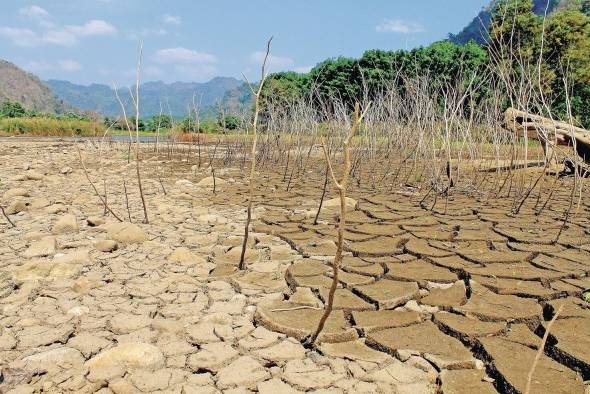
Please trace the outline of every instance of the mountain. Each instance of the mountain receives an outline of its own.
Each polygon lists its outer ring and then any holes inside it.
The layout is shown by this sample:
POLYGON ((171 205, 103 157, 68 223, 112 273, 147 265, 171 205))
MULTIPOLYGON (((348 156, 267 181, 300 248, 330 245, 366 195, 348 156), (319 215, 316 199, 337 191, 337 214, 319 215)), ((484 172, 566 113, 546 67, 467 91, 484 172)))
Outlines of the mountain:
MULTIPOLYGON (((457 44, 464 44, 472 40, 484 45, 486 40, 491 21, 491 13, 499 0, 492 0, 489 5, 482 10, 462 31, 457 34, 449 34, 449 40, 457 44)), ((534 8, 534 12, 538 15, 544 15, 546 11, 549 13, 559 10, 570 8, 579 9, 588 14, 590 13, 590 0, 533 0, 534 8)))
POLYGON ((9 61, 0 60, 0 103, 7 100, 20 102, 27 110, 33 110, 41 112, 53 112, 60 113, 65 111, 64 103, 58 99, 48 87, 37 77, 21 69, 9 61))
MULTIPOLYGON (((140 87, 140 116, 150 116, 158 114, 161 107, 164 114, 170 113, 174 116, 182 116, 187 114, 193 102, 205 111, 223 102, 226 94, 241 87, 244 83, 232 77, 217 77, 205 83, 179 82, 168 84, 160 81, 143 83, 140 87)), ((93 84, 87 86, 74 84, 66 81, 48 80, 47 84, 58 97, 68 104, 84 110, 96 111, 108 116, 120 116, 122 112, 113 89, 107 85, 93 84)), ((128 115, 132 115, 134 111, 129 88, 118 88, 118 93, 125 105, 128 115)))

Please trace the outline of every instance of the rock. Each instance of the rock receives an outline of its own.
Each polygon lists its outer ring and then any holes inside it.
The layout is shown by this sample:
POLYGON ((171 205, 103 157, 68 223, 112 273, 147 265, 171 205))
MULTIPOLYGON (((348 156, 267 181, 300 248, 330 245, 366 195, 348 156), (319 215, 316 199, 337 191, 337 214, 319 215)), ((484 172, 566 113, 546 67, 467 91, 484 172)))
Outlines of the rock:
POLYGON ((48 199, 41 197, 37 198, 35 198, 30 201, 29 208, 33 210, 38 209, 40 209, 48 207, 51 203, 48 199))
POLYGON ((22 255, 26 258, 41 257, 50 256, 55 254, 56 248, 56 239, 52 236, 46 236, 35 242, 31 244, 31 245, 22 255))
POLYGON ((60 171, 60 173, 65 175, 70 173, 72 172, 72 168, 67 166, 65 167, 63 167, 60 171))
POLYGON ((40 180, 44 179, 45 176, 42 174, 33 170, 30 170, 26 172, 25 175, 28 180, 40 180))
POLYGON ((134 368, 155 369, 163 367, 165 360, 161 351, 156 347, 150 344, 135 342, 124 343, 104 351, 86 362, 86 366, 91 369, 97 368, 101 368, 120 365, 125 367, 134 368))
POLYGON ((52 234, 60 234, 77 233, 79 230, 78 224, 75 216, 70 214, 61 217, 54 225, 52 229, 52 234))
POLYGON ((112 252, 118 249, 118 244, 116 241, 112 240, 99 240, 94 243, 94 247, 99 251, 107 253, 112 252))
POLYGON ((13 202, 5 208, 5 211, 7 215, 11 215, 26 211, 27 209, 27 205, 24 200, 20 199, 17 200, 13 202))
POLYGON ((40 368, 45 369, 55 368, 57 366, 81 366, 84 361, 84 358, 78 350, 70 347, 59 347, 54 349, 43 351, 23 358, 22 361, 26 363, 28 369, 40 368))
MULTIPOLYGON (((333 199, 327 200, 323 202, 323 208, 325 209, 334 210, 339 212, 341 203, 339 197, 333 199)), ((357 208, 358 204, 358 202, 350 197, 346 197, 345 200, 345 204, 346 210, 347 212, 352 211, 353 211, 357 208)))
POLYGON ((41 260, 33 260, 24 264, 17 269, 14 276, 15 279, 22 282, 31 280, 48 279, 69 278, 78 275, 82 268, 80 264, 72 264, 61 262, 56 262, 41 260))
POLYGON ((28 190, 27 190, 23 188, 12 188, 5 192, 3 196, 4 200, 7 200, 16 197, 28 197, 30 196, 28 190))
POLYGON ((227 366, 219 370, 217 374, 217 385, 219 388, 224 389, 235 386, 253 389, 257 386, 257 383, 270 377, 269 372, 257 361, 251 357, 247 356, 242 356, 227 366))
POLYGON ((140 227, 135 224, 126 222, 122 222, 120 223, 116 223, 109 226, 107 231, 109 238, 123 244, 142 243, 148 239, 147 235, 140 227))
MULTIPOLYGON (((214 184, 214 178, 211 176, 203 179, 196 184, 197 187, 210 187, 212 188, 214 184)), ((227 181, 218 177, 215 177, 215 183, 216 187, 227 184, 227 181)))

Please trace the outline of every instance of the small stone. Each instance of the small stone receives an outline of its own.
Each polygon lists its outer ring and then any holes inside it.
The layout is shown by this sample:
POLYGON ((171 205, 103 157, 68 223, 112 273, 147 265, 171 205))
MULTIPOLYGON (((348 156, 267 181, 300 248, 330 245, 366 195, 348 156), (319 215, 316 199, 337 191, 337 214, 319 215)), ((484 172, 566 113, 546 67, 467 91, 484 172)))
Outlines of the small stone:
POLYGON ((71 215, 66 215, 60 218, 54 225, 52 229, 52 234, 58 234, 77 233, 79 230, 78 224, 75 216, 70 214, 71 215))
POLYGON ((27 210, 27 206, 26 204, 23 200, 19 199, 13 202, 5 208, 5 211, 7 215, 11 215, 26 211, 27 210))
POLYGON ((42 257, 49 256, 55 254, 56 248, 56 241, 54 237, 50 236, 46 236, 35 242, 31 244, 31 245, 23 254, 24 258, 42 257))
POLYGON ((142 243, 148 239, 147 235, 140 227, 135 224, 126 222, 122 222, 113 224, 108 227, 108 234, 109 238, 121 243, 126 244, 138 243, 142 243))
POLYGON ((99 251, 107 253, 112 252, 118 249, 118 244, 116 241, 112 240, 99 240, 94 243, 94 247, 99 251))
POLYGON ((163 367, 165 361, 162 352, 156 347, 150 344, 134 342, 129 342, 117 346, 104 351, 88 361, 86 364, 89 368, 100 368, 119 365, 134 368, 139 368, 154 369, 163 367))

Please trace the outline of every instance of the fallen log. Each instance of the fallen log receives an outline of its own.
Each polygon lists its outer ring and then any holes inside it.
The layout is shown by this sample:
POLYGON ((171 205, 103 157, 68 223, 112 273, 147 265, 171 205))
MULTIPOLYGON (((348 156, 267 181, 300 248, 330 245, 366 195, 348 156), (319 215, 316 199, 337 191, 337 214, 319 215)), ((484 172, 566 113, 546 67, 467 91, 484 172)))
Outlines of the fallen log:
POLYGON ((557 159, 553 149, 557 145, 562 145, 575 146, 576 152, 586 163, 590 163, 590 131, 572 125, 567 123, 558 121, 512 108, 508 108, 505 113, 503 127, 521 136, 539 141, 543 147, 546 160, 556 161, 557 159))

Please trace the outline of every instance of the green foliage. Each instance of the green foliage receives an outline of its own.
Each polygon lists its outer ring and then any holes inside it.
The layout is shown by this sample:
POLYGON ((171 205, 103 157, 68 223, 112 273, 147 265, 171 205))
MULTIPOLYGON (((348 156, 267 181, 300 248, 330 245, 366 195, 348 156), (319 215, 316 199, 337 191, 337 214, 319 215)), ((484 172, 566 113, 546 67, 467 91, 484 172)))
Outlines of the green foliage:
POLYGON ((152 116, 147 122, 146 125, 146 130, 151 131, 155 131, 165 129, 171 129, 173 122, 173 118, 169 115, 165 114, 152 116))
POLYGON ((195 119, 191 116, 185 116, 181 121, 179 125, 180 130, 185 133, 189 133, 198 131, 197 130, 197 123, 195 119))
POLYGON ((230 115, 226 115, 222 120, 221 117, 218 121, 218 125, 223 128, 223 127, 228 130, 236 130, 240 125, 240 120, 236 116, 230 115))
POLYGON ((302 96, 312 94, 320 103, 329 103, 335 100, 341 100, 350 106, 365 97, 372 98, 387 89, 394 88, 403 91, 408 78, 429 75, 438 88, 461 78, 467 80, 479 73, 487 65, 488 59, 486 51, 474 42, 464 45, 457 45, 447 41, 440 41, 426 47, 417 48, 410 51, 397 51, 369 50, 359 59, 341 57, 327 60, 317 65, 307 74, 299 74, 292 72, 272 74, 267 81, 263 90, 263 97, 275 104, 283 102, 287 103, 302 96))
POLYGON ((24 107, 20 103, 7 100, 2 103, 0 107, 0 118, 19 118, 26 117, 27 113, 24 107))
POLYGON ((203 133, 212 134, 221 132, 222 130, 217 121, 216 121, 212 119, 205 119, 199 123, 199 132, 203 133))
POLYGON ((86 120, 60 118, 36 117, 20 117, 18 118, 4 118, 0 119, 0 133, 12 135, 56 136, 92 136, 104 132, 103 126, 99 123, 86 120))
POLYGON ((539 87, 552 103, 558 117, 568 120, 567 100, 570 100, 572 114, 579 124, 585 127, 590 127, 590 58, 590 17, 579 11, 581 4, 575 6, 563 6, 548 16, 545 21, 533 13, 533 4, 531 0, 503 0, 498 2, 498 7, 493 11, 490 50, 494 52, 498 63, 507 67, 512 67, 511 71, 516 81, 525 79, 530 83, 542 83, 539 87), (531 80, 530 75, 539 75, 531 80))

